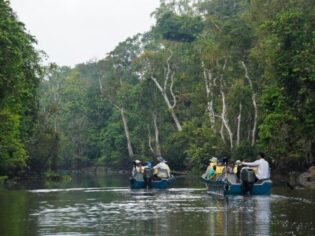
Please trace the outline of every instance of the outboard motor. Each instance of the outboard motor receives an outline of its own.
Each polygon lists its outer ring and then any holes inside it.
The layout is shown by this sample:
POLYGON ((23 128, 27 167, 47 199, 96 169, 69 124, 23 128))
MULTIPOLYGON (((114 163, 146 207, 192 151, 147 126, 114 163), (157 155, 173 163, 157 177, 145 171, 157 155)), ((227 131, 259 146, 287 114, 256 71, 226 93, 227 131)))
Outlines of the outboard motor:
POLYGON ((254 183, 255 183, 255 174, 253 169, 247 168, 243 168, 241 171, 241 180, 242 184, 241 188, 242 190, 242 194, 248 194, 250 193, 254 183))
POLYGON ((145 188, 151 188, 152 186, 153 169, 154 168, 147 167, 145 168, 144 169, 144 184, 145 188))

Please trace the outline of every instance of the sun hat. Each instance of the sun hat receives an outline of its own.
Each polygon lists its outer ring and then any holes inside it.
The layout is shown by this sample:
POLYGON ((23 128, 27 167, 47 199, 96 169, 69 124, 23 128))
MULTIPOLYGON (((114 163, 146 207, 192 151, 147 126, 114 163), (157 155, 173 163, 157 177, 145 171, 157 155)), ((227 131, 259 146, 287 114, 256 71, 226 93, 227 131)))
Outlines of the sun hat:
POLYGON ((212 157, 209 161, 213 163, 217 163, 217 158, 216 157, 212 157))

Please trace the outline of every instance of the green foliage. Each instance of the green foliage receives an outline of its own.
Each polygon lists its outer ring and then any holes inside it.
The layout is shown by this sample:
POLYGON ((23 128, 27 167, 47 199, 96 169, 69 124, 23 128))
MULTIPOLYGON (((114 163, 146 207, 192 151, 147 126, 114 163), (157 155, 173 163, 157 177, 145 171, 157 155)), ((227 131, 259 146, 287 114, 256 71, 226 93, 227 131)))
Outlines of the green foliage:
POLYGON ((163 39, 174 41, 183 42, 190 42, 194 41, 201 32, 204 26, 204 25, 200 17, 191 16, 187 15, 183 15, 179 16, 170 11, 166 12, 157 19, 157 24, 155 28, 156 32, 161 34, 163 39))
POLYGON ((24 147, 19 137, 18 129, 19 125, 19 116, 7 110, 2 110, 0 113, 0 135, 1 133, 0 142, 1 157, 0 162, 0 174, 8 173, 9 170, 16 168, 20 168, 25 166, 26 154, 24 147))
POLYGON ((155 161, 155 157, 160 154, 166 158, 173 169, 203 169, 211 156, 251 160, 255 157, 258 150, 263 151, 278 165, 292 167, 310 165, 314 162, 315 94, 314 7, 314 2, 310 0, 282 1, 213 0, 194 3, 187 1, 164 1, 154 14, 157 21, 151 31, 131 37, 122 42, 102 60, 78 65, 74 68, 61 67, 51 65, 45 69, 45 78, 37 89, 41 72, 38 66, 38 55, 32 47, 34 39, 25 32, 23 23, 17 22, 6 1, 0 1, 0 67, 0 149, 0 174, 5 174, 14 169, 28 165, 32 171, 54 173, 59 169, 78 169, 93 165, 126 169, 130 168, 130 158, 155 161), (182 131, 175 127, 175 115, 182 127, 182 131))
POLYGON ((41 71, 39 64, 39 57, 37 51, 32 47, 35 42, 33 37, 26 33, 23 23, 19 22, 9 5, 8 1, 1 0, 0 3, 0 117, 1 121, 0 128, 0 174, 5 173, 13 174, 25 166, 27 156, 28 156, 25 146, 32 137, 33 131, 33 126, 36 121, 38 106, 37 108, 36 89, 40 81, 41 71))

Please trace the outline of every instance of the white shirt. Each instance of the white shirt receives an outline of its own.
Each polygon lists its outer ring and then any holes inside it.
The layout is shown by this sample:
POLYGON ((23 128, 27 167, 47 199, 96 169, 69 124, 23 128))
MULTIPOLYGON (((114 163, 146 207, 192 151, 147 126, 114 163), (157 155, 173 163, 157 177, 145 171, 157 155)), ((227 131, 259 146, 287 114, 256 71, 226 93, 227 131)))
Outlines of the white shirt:
POLYGON ((161 162, 159 163, 153 167, 153 168, 158 170, 157 176, 161 178, 166 178, 170 177, 170 170, 169 166, 165 163, 163 162, 161 162), (159 170, 166 170, 167 173, 160 171, 159 170))
POLYGON ((248 166, 257 167, 256 176, 257 178, 261 180, 262 179, 268 179, 270 177, 269 170, 269 165, 267 161, 264 159, 262 158, 253 162, 243 162, 243 164, 248 166))

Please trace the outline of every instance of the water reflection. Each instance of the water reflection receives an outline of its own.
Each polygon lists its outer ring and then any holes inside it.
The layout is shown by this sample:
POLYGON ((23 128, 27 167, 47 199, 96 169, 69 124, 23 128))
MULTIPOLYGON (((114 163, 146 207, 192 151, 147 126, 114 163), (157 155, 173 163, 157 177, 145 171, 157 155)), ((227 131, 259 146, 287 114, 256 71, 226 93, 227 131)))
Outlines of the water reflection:
POLYGON ((268 235, 315 235, 314 205, 314 201, 294 196, 275 195, 260 197, 220 197, 208 194, 203 187, 186 188, 184 184, 164 191, 154 190, 131 190, 127 187, 116 186, 115 182, 110 181, 103 185, 90 187, 86 184, 74 186, 56 186, 50 189, 34 189, 26 191, 0 191, 0 235, 173 235, 268 235))

